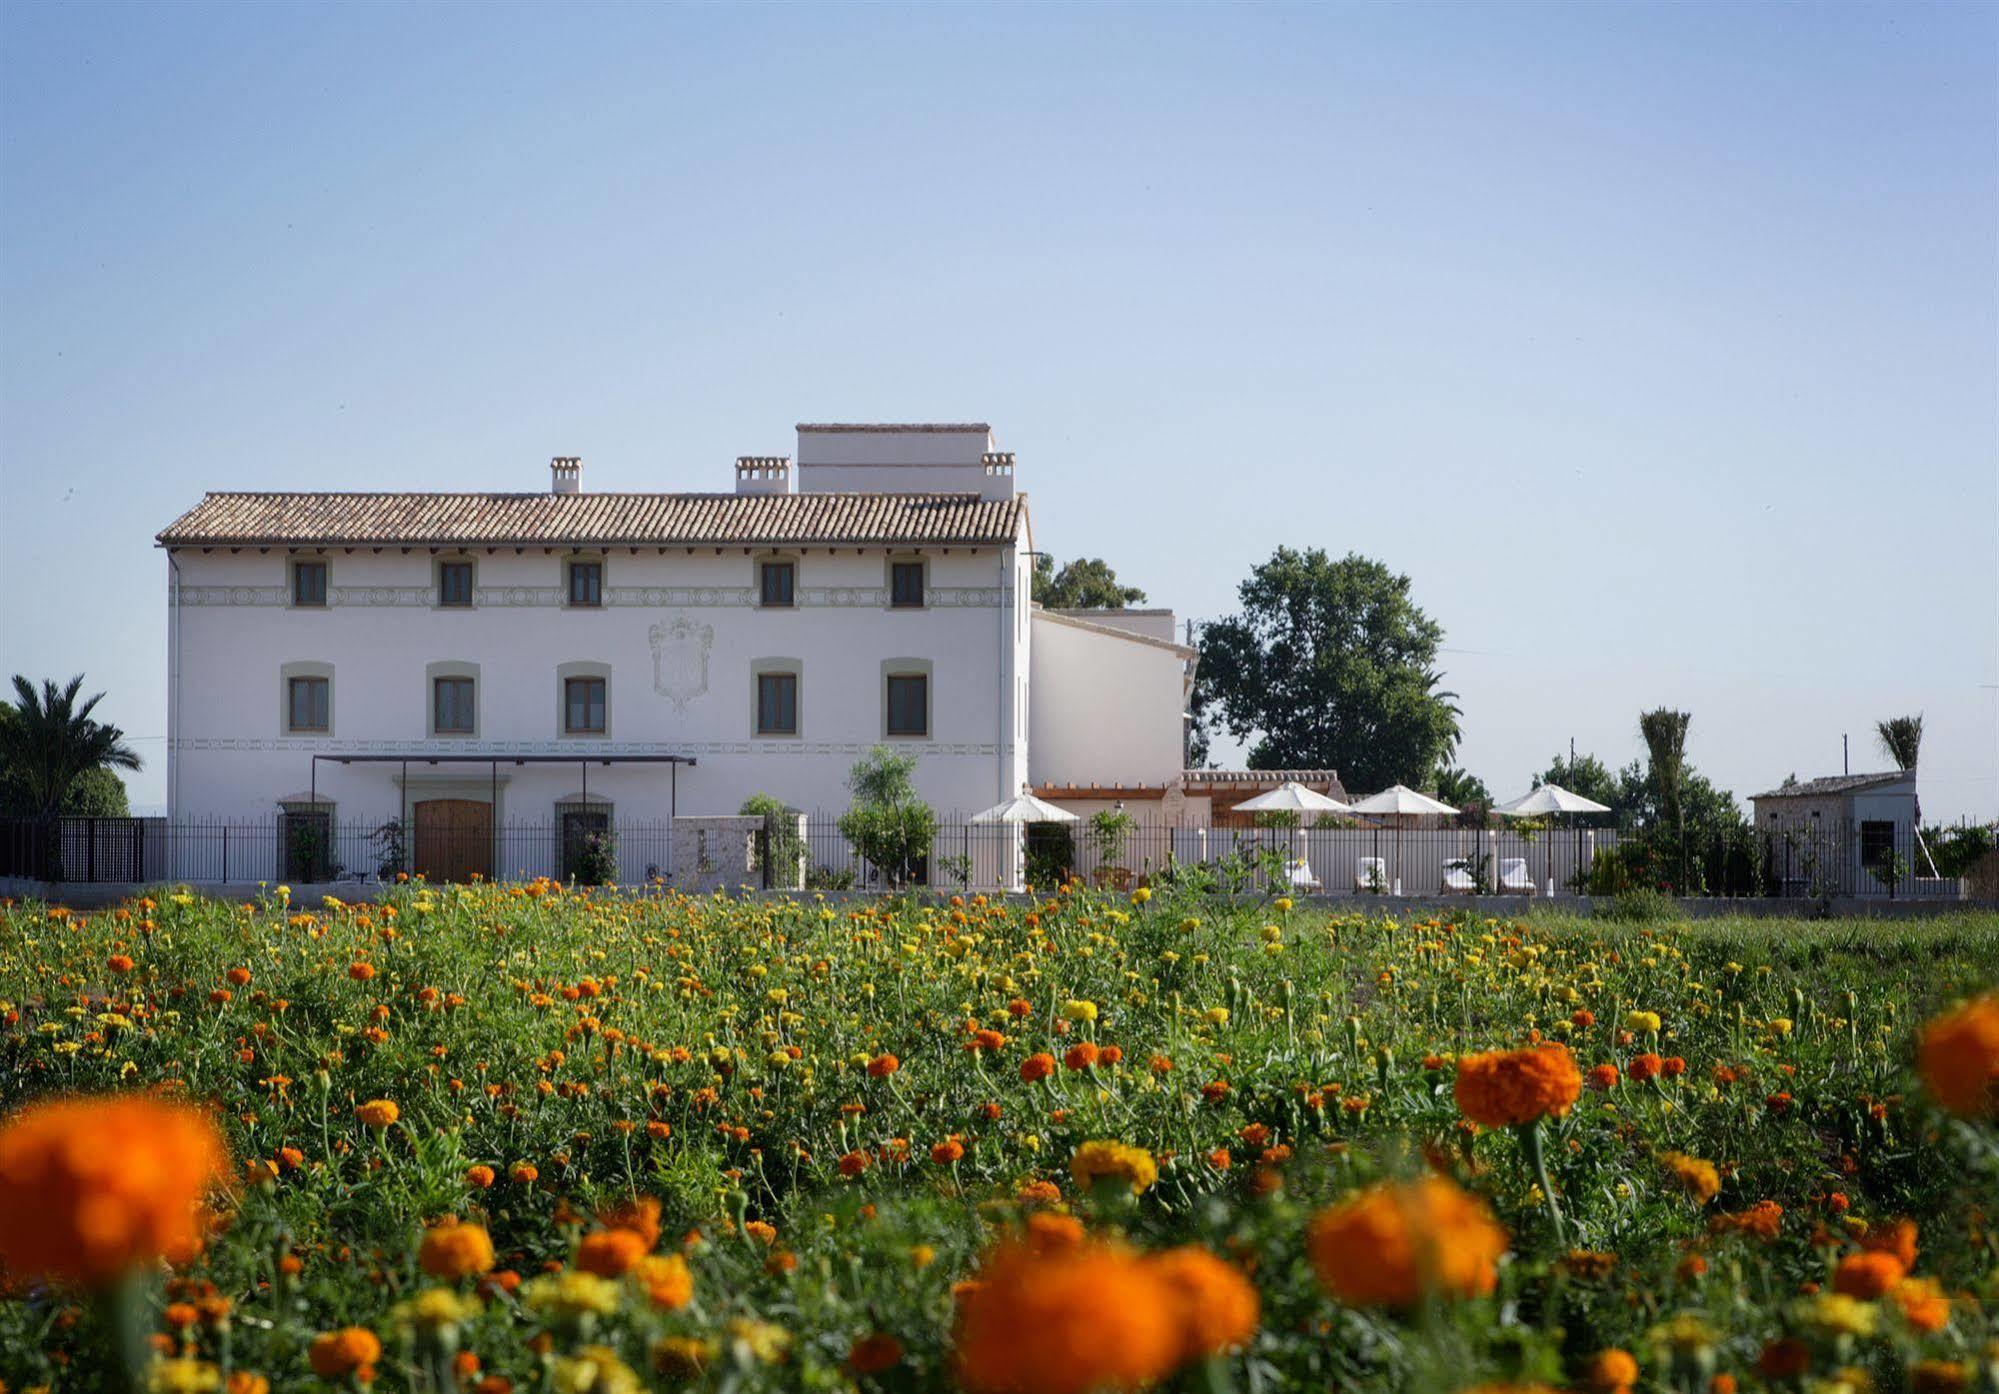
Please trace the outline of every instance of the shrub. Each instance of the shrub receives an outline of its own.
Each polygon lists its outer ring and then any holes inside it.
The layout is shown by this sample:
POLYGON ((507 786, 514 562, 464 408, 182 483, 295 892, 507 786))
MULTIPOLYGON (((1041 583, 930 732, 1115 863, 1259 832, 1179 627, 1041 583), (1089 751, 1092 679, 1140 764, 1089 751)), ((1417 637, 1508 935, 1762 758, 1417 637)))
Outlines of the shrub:
POLYGON ((1678 908, 1673 899, 1658 890, 1648 887, 1639 887, 1621 892, 1613 896, 1608 904, 1597 907, 1594 913, 1596 917, 1622 922, 1645 923, 1667 920, 1678 917, 1678 908))

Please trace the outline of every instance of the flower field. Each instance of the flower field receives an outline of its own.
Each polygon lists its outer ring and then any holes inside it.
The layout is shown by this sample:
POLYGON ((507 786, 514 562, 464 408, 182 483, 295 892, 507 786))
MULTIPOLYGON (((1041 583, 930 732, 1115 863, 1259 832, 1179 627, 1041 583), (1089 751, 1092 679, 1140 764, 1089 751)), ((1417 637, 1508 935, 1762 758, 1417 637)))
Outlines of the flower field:
POLYGON ((1034 905, 633 898, 536 885, 400 889, 379 905, 221 904, 171 892, 109 912, 0 906, 0 1375, 7 1389, 635 1391, 641 1389, 965 1389, 974 1394, 1066 1394, 1147 1387, 1211 1390, 1999 1390, 1999 998, 1999 915, 1895 923, 1630 925, 1545 918, 1422 922, 1070 889, 1034 905))

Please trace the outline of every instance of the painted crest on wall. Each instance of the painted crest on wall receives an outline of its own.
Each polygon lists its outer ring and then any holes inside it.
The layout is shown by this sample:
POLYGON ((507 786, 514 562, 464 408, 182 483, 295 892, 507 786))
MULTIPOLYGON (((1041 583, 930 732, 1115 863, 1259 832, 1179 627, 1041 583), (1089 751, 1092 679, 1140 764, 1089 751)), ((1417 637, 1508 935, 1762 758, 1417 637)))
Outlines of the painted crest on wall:
POLYGON ((670 621, 651 625, 649 641, 653 657, 655 691, 672 702, 677 710, 683 711, 691 701, 706 693, 708 686, 708 662, 714 636, 713 628, 682 615, 670 621))

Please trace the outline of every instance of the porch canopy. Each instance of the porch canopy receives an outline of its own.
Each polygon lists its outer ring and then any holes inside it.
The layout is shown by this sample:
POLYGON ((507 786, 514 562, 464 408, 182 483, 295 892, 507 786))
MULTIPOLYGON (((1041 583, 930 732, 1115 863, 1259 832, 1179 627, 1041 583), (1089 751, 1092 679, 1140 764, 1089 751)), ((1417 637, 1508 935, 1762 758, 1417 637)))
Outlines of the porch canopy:
MULTIPOLYGON (((683 765, 692 767, 698 764, 696 757, 670 754, 600 754, 566 755, 544 754, 453 754, 430 751, 412 751, 345 755, 316 753, 311 756, 310 803, 317 805, 317 768, 321 761, 343 765, 364 764, 393 764, 401 767, 402 798, 407 798, 408 772, 410 765, 489 765, 494 804, 497 808, 498 771, 501 764, 520 766, 539 764, 575 765, 581 769, 583 794, 587 802, 587 773, 589 765, 664 764, 671 767, 670 816, 677 816, 677 768, 683 765)), ((406 809, 398 817, 406 817, 406 809)))

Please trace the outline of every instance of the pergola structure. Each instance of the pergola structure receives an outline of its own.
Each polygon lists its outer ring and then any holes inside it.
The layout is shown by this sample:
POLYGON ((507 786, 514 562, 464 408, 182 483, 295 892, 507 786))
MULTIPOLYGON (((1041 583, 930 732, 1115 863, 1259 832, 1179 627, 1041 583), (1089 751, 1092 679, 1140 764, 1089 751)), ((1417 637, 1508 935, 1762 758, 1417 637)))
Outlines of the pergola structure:
POLYGON ((407 821, 408 773, 411 764, 436 766, 443 764, 466 765, 489 764, 493 807, 498 805, 498 769, 503 764, 522 766, 533 764, 562 764, 580 767, 584 800, 588 802, 587 772, 590 764, 609 766, 621 764, 666 764, 671 770, 670 817, 677 816, 677 767, 697 765, 696 757, 670 754, 568 756, 547 754, 505 755, 456 755, 422 751, 352 755, 316 754, 311 755, 310 802, 317 806, 317 765, 322 761, 340 764, 397 764, 401 768, 398 821, 407 821))

